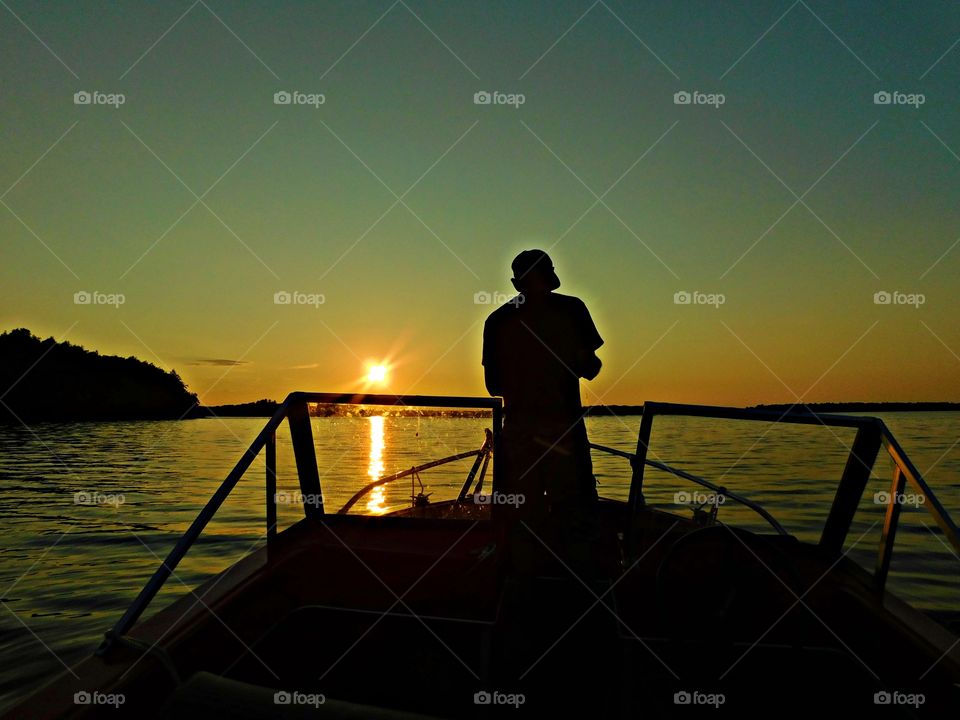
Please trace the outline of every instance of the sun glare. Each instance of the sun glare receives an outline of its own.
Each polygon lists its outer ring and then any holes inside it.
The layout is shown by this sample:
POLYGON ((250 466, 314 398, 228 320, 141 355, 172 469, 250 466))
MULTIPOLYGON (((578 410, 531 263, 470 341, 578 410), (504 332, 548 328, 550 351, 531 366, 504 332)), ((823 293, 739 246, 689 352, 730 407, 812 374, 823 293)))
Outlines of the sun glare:
POLYGON ((371 365, 368 369, 367 380, 372 383, 382 384, 386 381, 387 373, 387 369, 385 365, 381 364, 377 364, 375 365, 371 365))

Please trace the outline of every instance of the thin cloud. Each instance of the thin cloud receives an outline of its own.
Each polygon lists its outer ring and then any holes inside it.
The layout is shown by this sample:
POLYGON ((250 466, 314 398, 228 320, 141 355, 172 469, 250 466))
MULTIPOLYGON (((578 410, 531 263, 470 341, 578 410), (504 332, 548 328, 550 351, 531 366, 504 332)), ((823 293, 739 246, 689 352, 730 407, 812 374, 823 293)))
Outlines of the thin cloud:
POLYGON ((189 361, 188 365, 201 366, 229 367, 250 364, 250 361, 237 360, 218 358, 194 358, 189 361))

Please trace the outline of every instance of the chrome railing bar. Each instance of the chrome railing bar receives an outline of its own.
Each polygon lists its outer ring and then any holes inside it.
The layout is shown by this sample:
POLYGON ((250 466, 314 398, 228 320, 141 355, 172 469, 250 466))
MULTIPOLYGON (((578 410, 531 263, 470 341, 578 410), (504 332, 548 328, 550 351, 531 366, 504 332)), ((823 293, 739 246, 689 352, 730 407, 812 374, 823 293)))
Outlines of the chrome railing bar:
POLYGON ((220 507, 286 416, 291 401, 289 396, 278 408, 273 416, 264 427, 191 524, 113 628, 106 633, 106 638, 98 649, 96 654, 102 654, 108 650, 114 638, 123 636, 130 630, 220 507))
MULTIPOLYGON (((770 524, 779 534, 785 535, 789 534, 776 519, 759 504, 740 495, 732 492, 705 479, 687 472, 650 459, 644 459, 646 465, 688 480, 711 490, 716 494, 730 498, 754 511, 770 524)), ((638 457, 634 454, 594 443, 589 443, 591 448, 626 458, 633 463, 638 457)))
POLYGON ((472 450, 439 459, 386 476, 379 478, 363 487, 338 510, 336 514, 346 514, 353 505, 362 497, 374 488, 425 470, 445 464, 470 457, 475 457, 479 459, 486 451, 485 446, 478 450, 472 450))
MULTIPOLYGON (((914 489, 924 497, 924 504, 955 550, 960 554, 960 532, 948 513, 899 444, 895 437, 883 422, 879 421, 881 429, 881 435, 885 446, 891 457, 914 489)), ((889 502, 898 502, 892 493, 889 502)))
POLYGON ((419 407, 444 407, 452 409, 479 409, 495 411, 502 409, 502 400, 498 397, 446 396, 406 395, 354 393, 332 393, 301 391, 295 391, 288 396, 288 400, 313 403, 345 405, 368 405, 397 406, 410 408, 419 407))
POLYGON ((489 453, 492 452, 493 435, 489 428, 485 428, 484 440, 478 453, 477 457, 468 474, 458 494, 457 501, 461 502, 466 495, 480 467, 481 463, 486 461, 489 457, 489 453))
POLYGON ((720 406, 696 405, 649 401, 644 404, 645 412, 648 407, 656 415, 665 415, 719 419, 762 421, 780 424, 786 423, 795 424, 823 425, 858 428, 872 424, 875 418, 868 416, 857 416, 829 413, 818 413, 791 409, 786 412, 762 408, 739 408, 720 406))

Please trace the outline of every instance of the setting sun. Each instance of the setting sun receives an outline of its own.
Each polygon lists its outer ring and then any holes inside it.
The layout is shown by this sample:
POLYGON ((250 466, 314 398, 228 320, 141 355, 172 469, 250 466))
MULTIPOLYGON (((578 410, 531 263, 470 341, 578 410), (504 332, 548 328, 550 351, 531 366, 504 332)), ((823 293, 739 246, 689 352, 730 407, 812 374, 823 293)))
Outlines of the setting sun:
POLYGON ((387 369, 385 365, 381 364, 371 365, 368 370, 367 380, 372 383, 383 383, 386 381, 387 373, 387 369))

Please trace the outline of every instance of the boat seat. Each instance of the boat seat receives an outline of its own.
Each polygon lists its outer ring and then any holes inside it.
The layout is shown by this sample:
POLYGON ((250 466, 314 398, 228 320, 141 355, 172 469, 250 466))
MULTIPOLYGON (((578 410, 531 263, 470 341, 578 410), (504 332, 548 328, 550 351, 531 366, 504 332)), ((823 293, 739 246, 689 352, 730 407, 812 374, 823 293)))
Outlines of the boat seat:
POLYGON ((326 698, 322 704, 278 704, 275 700, 276 689, 251 684, 218 676, 208 672, 197 672, 177 689, 160 712, 160 718, 172 720, 208 720, 213 717, 232 718, 236 720, 299 720, 309 718, 314 720, 430 720, 429 716, 326 698))

